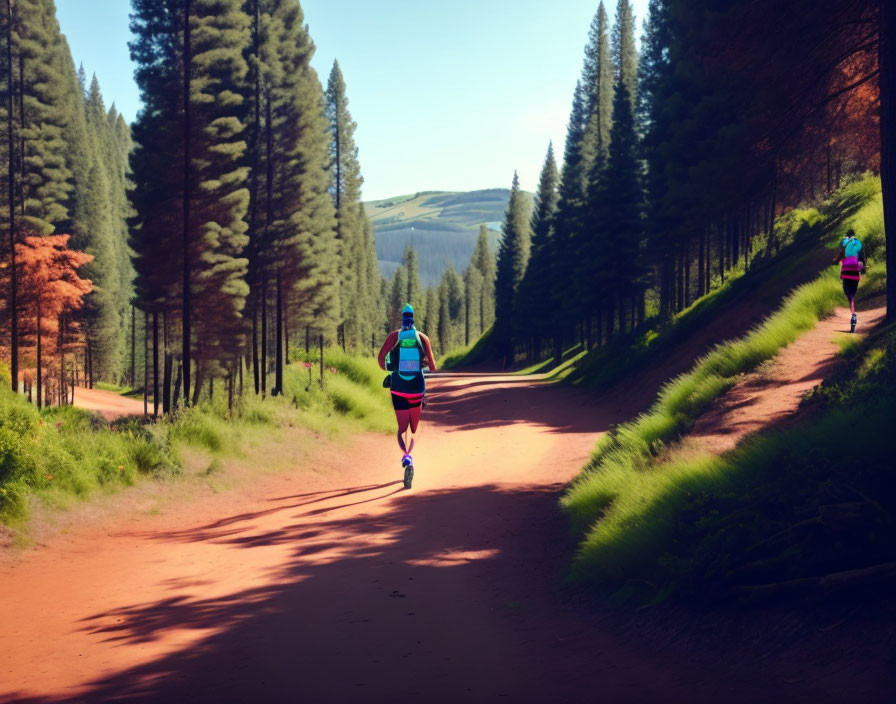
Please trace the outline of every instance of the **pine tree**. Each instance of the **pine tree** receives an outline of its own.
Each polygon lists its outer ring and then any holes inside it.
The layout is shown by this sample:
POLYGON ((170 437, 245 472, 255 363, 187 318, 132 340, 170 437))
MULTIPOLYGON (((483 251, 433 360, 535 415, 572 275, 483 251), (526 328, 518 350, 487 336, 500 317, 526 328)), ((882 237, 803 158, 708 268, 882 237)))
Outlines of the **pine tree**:
POLYGON ((242 310, 247 290, 244 280, 247 262, 241 255, 246 242, 244 220, 247 204, 246 169, 240 166, 244 148, 242 118, 245 109, 238 90, 247 70, 242 52, 248 41, 248 19, 236 0, 166 0, 162 5, 154 0, 134 0, 131 28, 136 37, 130 46, 144 105, 133 130, 137 147, 132 158, 134 221, 131 241, 137 273, 136 288, 143 309, 152 311, 156 330, 159 314, 164 314, 165 326, 180 308, 181 364, 185 405, 198 400, 203 378, 219 374, 239 354, 242 310), (194 384, 190 373, 195 358, 197 376, 194 384))
POLYGON ((363 182, 358 161, 358 151, 354 139, 354 132, 357 126, 349 112, 345 81, 338 62, 334 61, 327 85, 326 102, 330 139, 330 168, 332 179, 331 190, 336 211, 336 232, 340 253, 340 276, 343 325, 351 345, 357 345, 365 336, 370 327, 371 311, 358 298, 358 293, 365 290, 369 284, 365 226, 367 218, 361 198, 361 187, 363 182))
POLYGON ((404 251, 403 260, 404 267, 407 274, 407 289, 406 300, 412 305, 418 308, 422 308, 426 302, 421 300, 422 294, 422 288, 419 273, 418 259, 416 251, 410 244, 407 244, 404 251))
MULTIPOLYGON (((251 68, 248 117, 249 163, 251 167, 249 219, 252 265, 253 317, 261 312, 261 392, 265 390, 267 304, 271 291, 274 295, 274 321, 275 393, 282 389, 285 305, 291 305, 290 321, 299 326, 312 326, 328 336, 341 325, 338 250, 335 207, 330 192, 329 150, 330 140, 322 87, 310 63, 314 50, 299 4, 285 0, 254 0, 248 6, 254 19, 247 51, 251 68)), ((254 359, 258 360, 258 345, 253 343, 254 359)))
POLYGON ((244 104, 239 92, 247 73, 243 52, 249 42, 249 22, 238 0, 192 0, 192 6, 188 0, 189 21, 195 24, 185 41, 184 54, 191 71, 184 88, 189 90, 189 113, 183 116, 189 163, 185 162, 185 209, 184 230, 190 259, 189 284, 191 297, 184 307, 184 403, 192 390, 192 403, 197 403, 204 378, 223 375, 240 353, 243 311, 248 290, 245 281, 247 266, 243 251, 247 243, 245 219, 248 204, 247 171, 241 164, 245 147, 243 132, 244 104), (188 350, 196 352, 196 380, 191 388, 188 350), (195 321, 195 335, 191 336, 186 324, 195 321))
MULTIPOLYGON (((565 145, 564 158, 559 187, 557 209, 554 221, 554 245, 551 252, 550 280, 551 284, 546 293, 553 308, 568 310, 572 301, 577 300, 574 294, 575 263, 577 259, 575 239, 582 228, 586 194, 587 175, 585 171, 584 144, 586 109, 581 82, 579 82, 574 92, 565 145)), ((567 319, 554 326, 554 339, 555 353, 559 354, 564 338, 569 338, 571 320, 567 319)), ((579 311, 567 311, 573 315, 579 311)))
POLYGON ((643 235, 642 211, 643 203, 638 155, 638 145, 629 95, 626 87, 620 80, 616 87, 610 149, 605 166, 596 162, 592 175, 589 219, 594 225, 594 236, 584 244, 580 252, 578 282, 580 297, 591 310, 605 315, 607 338, 612 336, 615 321, 614 312, 619 312, 620 329, 624 324, 625 303, 640 295, 643 278, 640 257, 641 242, 643 235))
POLYGON ((482 333, 481 312, 480 308, 482 296, 483 278, 479 269, 471 264, 464 272, 464 310, 465 314, 464 325, 464 345, 469 345, 482 333))
POLYGON ((425 322, 421 329, 429 336, 431 343, 436 354, 441 354, 444 350, 442 342, 439 333, 441 326, 441 319, 440 315, 441 303, 439 294, 440 290, 440 286, 431 286, 426 293, 426 313, 425 322))
POLYGON ((92 375, 103 379, 116 380, 122 368, 122 321, 120 317, 121 288, 120 263, 122 243, 114 222, 112 190, 109 180, 108 166, 113 159, 113 146, 99 84, 94 75, 85 106, 90 143, 88 182, 83 207, 85 220, 84 224, 86 236, 82 248, 94 258, 84 271, 94 284, 94 290, 87 298, 85 310, 89 348, 92 362, 92 375))
POLYGON ((481 336, 494 323, 495 309, 495 261, 489 247, 488 240, 488 231, 486 225, 481 225, 476 245, 469 265, 478 271, 481 278, 481 286, 479 304, 479 313, 478 317, 479 325, 477 336, 481 336))
POLYGON ((514 304, 519 284, 524 275, 528 261, 531 238, 529 220, 530 214, 519 185, 518 175, 514 173, 510 197, 502 228, 502 237, 497 258, 495 288, 495 325, 496 337, 499 353, 512 363, 514 355, 513 322, 514 318, 514 304))
POLYGON ((4 54, 0 71, 0 83, 5 94, 3 102, 4 142, 4 169, 8 241, 4 251, 12 270, 8 300, 10 320, 11 386, 17 392, 19 380, 19 362, 18 289, 21 284, 16 273, 16 243, 29 234, 49 235, 57 225, 67 222, 71 174, 66 161, 66 143, 64 137, 71 94, 67 89, 65 53, 66 47, 55 16, 55 6, 52 0, 8 0, 1 4, 4 54))
POLYGON ((395 330, 400 327, 401 317, 401 310, 407 302, 407 273, 404 266, 399 266, 394 275, 391 283, 387 314, 390 330, 395 330))
POLYGON ((533 347, 538 347, 540 340, 550 335, 553 324, 551 317, 551 300, 545 293, 550 290, 553 237, 553 223, 557 209, 559 177, 552 144, 549 144, 547 154, 541 171, 531 224, 532 238, 530 259, 517 296, 516 320, 515 325, 518 339, 532 338, 533 347))
POLYGON ((618 0, 615 23, 612 33, 612 56, 615 69, 615 81, 620 82, 624 85, 630 97, 632 111, 635 111, 637 102, 638 56, 635 44, 635 19, 632 5, 630 0, 618 0))
POLYGON ((611 55, 609 19, 601 1, 592 24, 586 49, 582 78, 582 87, 585 92, 584 119, 584 130, 581 147, 583 162, 583 173, 587 174, 591 170, 592 162, 598 154, 605 155, 609 146, 612 112, 614 73, 611 55))

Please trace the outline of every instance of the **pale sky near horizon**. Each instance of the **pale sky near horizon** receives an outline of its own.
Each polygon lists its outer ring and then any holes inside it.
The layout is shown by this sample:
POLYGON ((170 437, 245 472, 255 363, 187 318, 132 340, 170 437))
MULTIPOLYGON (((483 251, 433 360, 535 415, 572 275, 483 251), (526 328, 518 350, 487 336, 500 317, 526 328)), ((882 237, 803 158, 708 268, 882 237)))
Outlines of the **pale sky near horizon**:
MULTIPOLYGON (((522 187, 533 191, 550 139, 560 161, 573 89, 581 71, 584 46, 598 0, 454 0, 450 3, 437 0, 305 0, 301 3, 317 50, 312 62, 325 86, 334 58, 338 59, 346 80, 350 111, 358 126, 356 133, 366 201, 426 190, 468 190, 509 186, 515 169, 519 172, 522 187)), ((56 0, 61 28, 69 41, 76 65, 83 63, 88 76, 96 72, 108 107, 113 102, 130 122, 140 107, 127 47, 130 0, 56 0)), ((639 38, 648 0, 633 0, 639 38)), ((615 17, 615 1, 606 2, 609 17, 615 17)))

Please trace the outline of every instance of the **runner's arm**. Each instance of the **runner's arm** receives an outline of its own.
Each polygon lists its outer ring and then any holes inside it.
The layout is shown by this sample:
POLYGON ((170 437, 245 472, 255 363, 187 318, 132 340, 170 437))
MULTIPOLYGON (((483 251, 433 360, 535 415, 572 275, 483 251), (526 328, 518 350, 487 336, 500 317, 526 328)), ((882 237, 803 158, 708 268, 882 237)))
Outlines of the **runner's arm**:
POLYGON ((436 366, 429 338, 420 332, 420 337, 424 347, 427 361, 430 372, 436 372, 436 366))
POLYGON ((835 264, 839 263, 844 257, 845 249, 842 245, 839 248, 838 253, 836 257, 833 262, 835 264))
POLYGON ((392 331, 387 337, 378 355, 378 363, 382 370, 386 370, 385 360, 387 356, 395 346, 397 343, 398 332, 392 331))

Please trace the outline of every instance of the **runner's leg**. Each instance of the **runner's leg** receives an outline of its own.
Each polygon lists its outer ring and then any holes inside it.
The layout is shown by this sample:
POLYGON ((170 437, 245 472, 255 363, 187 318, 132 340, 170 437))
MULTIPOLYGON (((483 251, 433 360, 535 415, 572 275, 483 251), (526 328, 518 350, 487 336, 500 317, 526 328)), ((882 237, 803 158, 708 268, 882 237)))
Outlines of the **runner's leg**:
POLYGON ((399 446, 403 453, 409 453, 404 437, 408 429, 411 414, 409 410, 395 410, 396 417, 398 424, 397 438, 399 446))

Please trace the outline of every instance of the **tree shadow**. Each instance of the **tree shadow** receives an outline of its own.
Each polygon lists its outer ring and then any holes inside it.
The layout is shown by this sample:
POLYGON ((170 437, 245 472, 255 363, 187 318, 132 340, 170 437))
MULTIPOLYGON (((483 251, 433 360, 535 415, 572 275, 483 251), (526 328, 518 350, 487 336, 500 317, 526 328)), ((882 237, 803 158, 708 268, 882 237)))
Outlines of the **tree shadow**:
MULTIPOLYGON (((556 502, 560 484, 509 489, 493 485, 402 495, 376 516, 338 514, 350 504, 338 504, 312 514, 300 513, 274 529, 259 532, 253 514, 238 514, 215 524, 154 536, 159 542, 220 541, 237 550, 256 550, 290 544, 289 558, 269 573, 227 594, 210 596, 206 581, 165 583, 169 589, 182 588, 180 594, 97 613, 82 623, 83 630, 122 646, 148 647, 178 631, 200 636, 197 643, 166 652, 150 662, 97 679, 74 698, 30 698, 22 701, 273 701, 310 699, 330 701, 399 700, 436 692, 435 700, 490 699, 506 694, 517 701, 540 691, 547 699, 566 689, 555 677, 579 687, 598 644, 588 648, 580 613, 557 619, 557 611, 575 590, 565 583, 568 540, 556 502), (547 645, 538 639, 549 609, 552 634, 559 642, 547 645), (508 667, 511 662, 531 665, 521 671, 508 667)), ((388 494, 367 500, 390 501, 388 494)))

